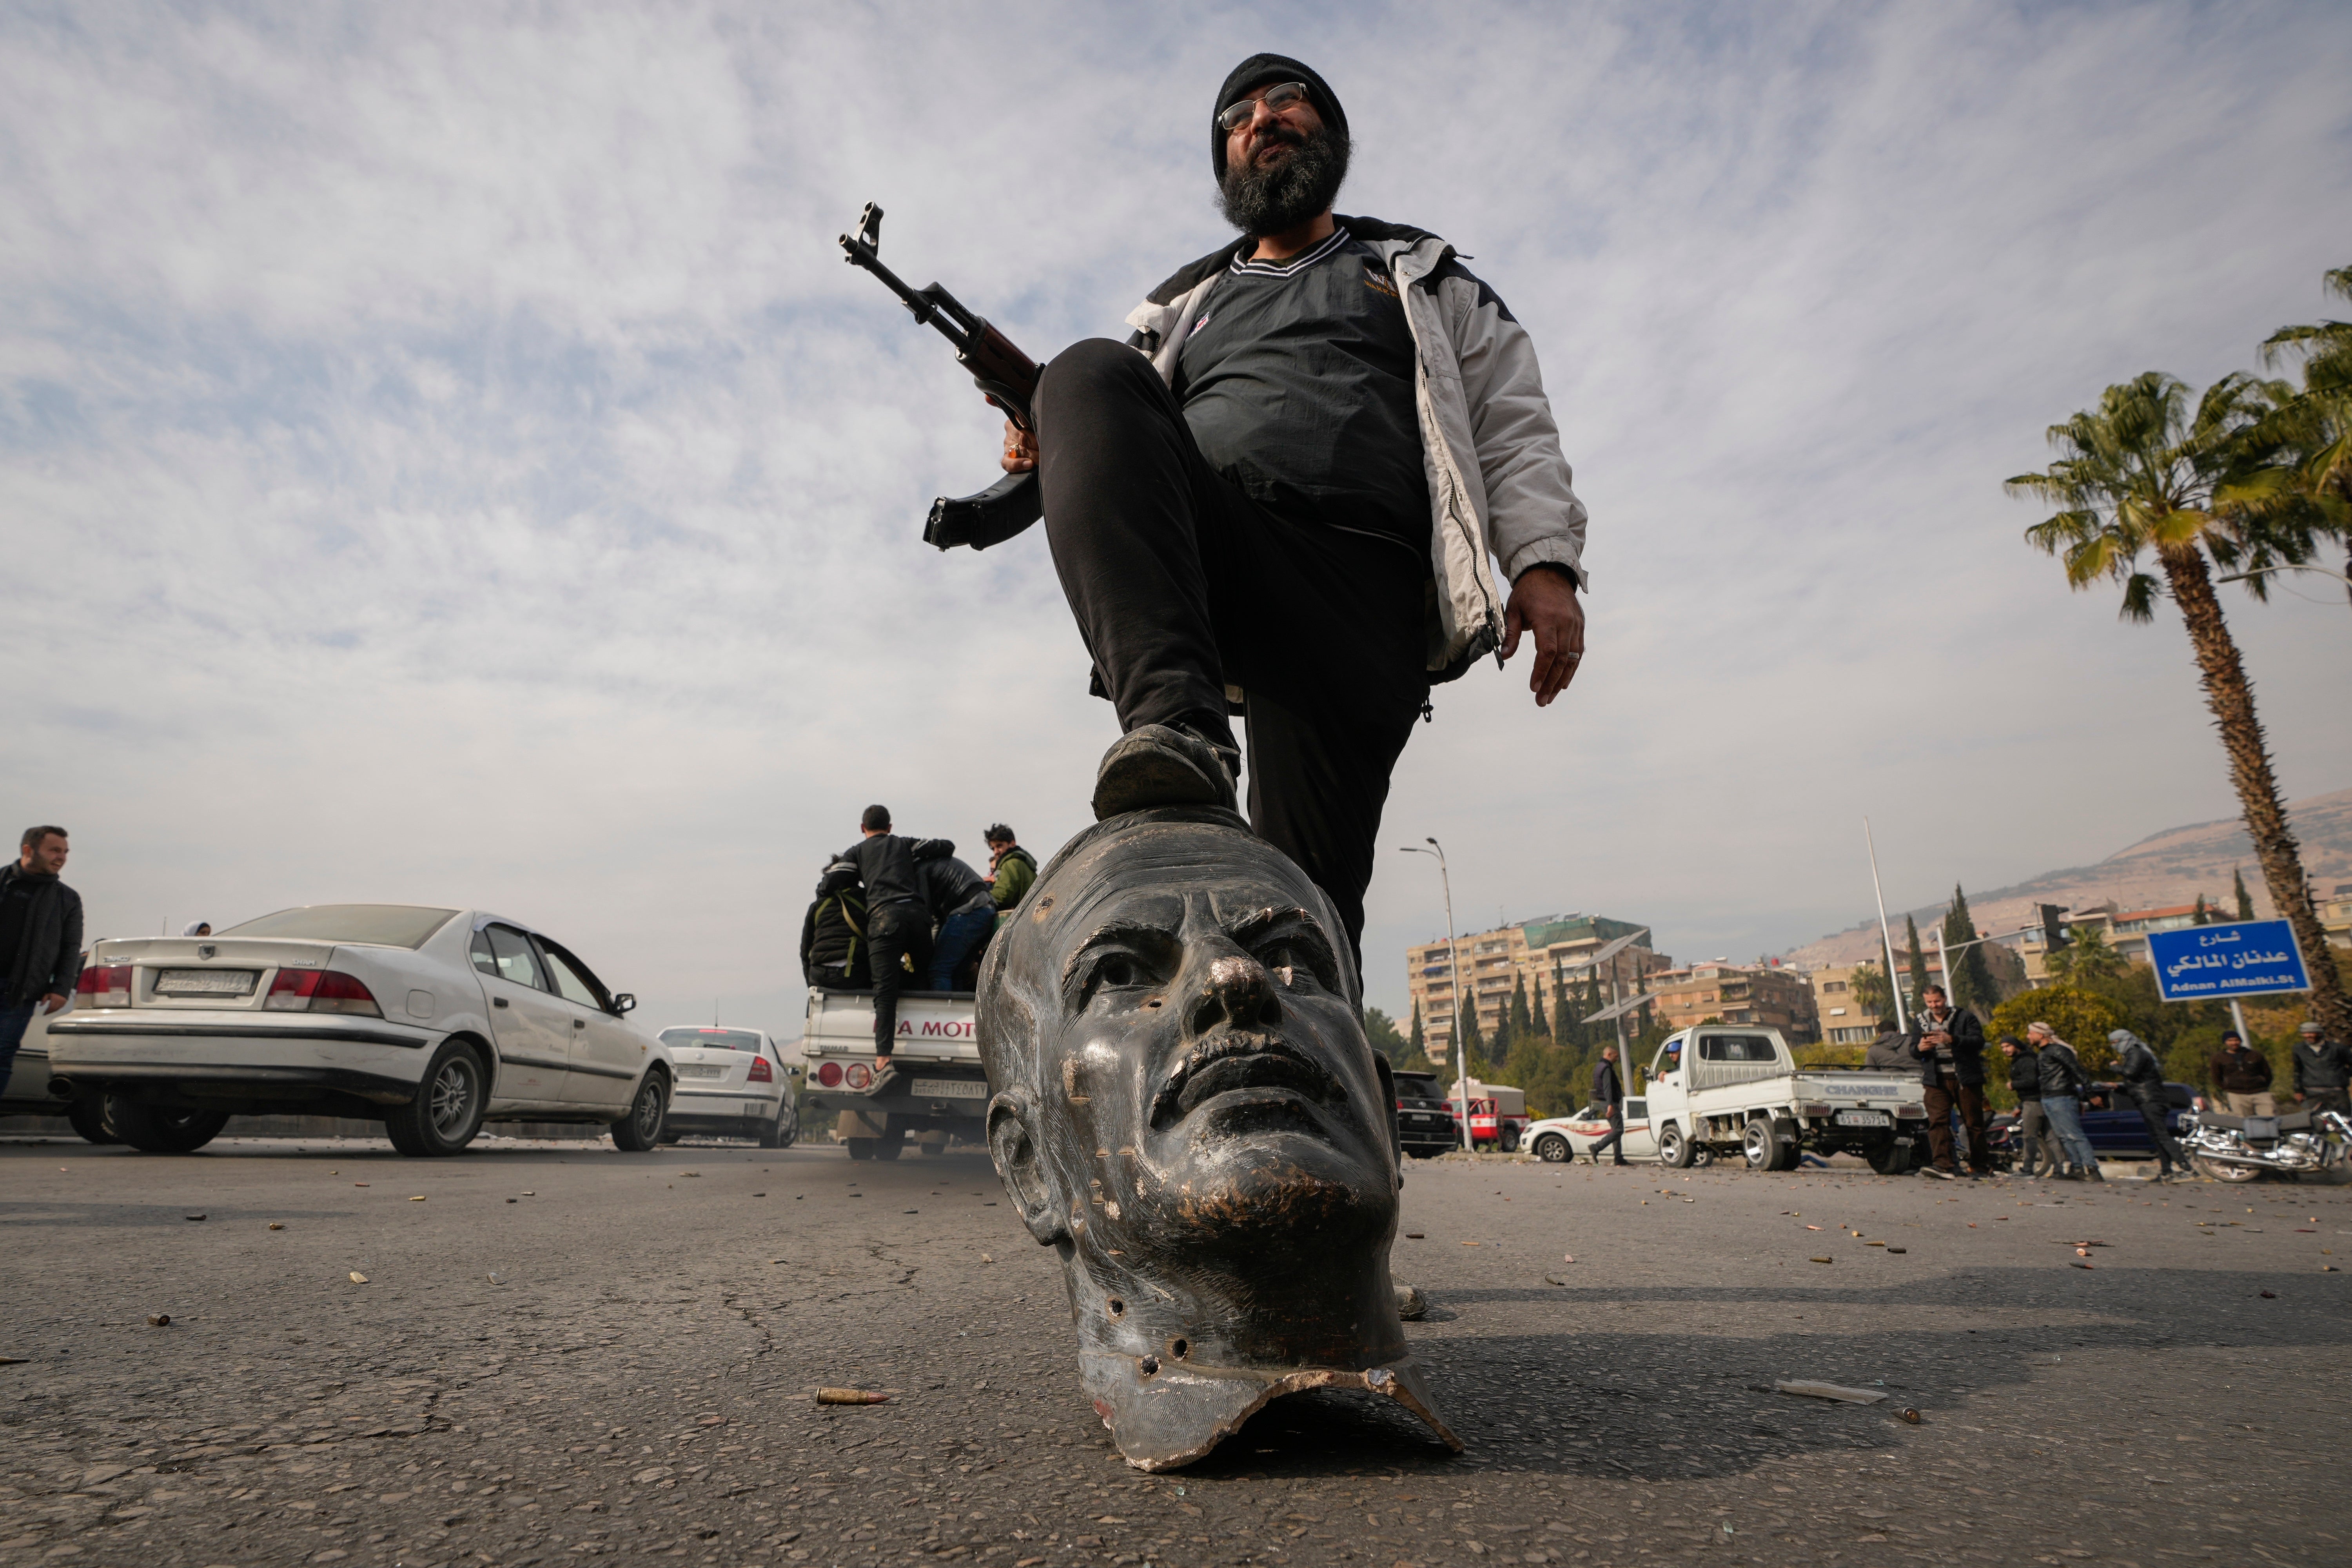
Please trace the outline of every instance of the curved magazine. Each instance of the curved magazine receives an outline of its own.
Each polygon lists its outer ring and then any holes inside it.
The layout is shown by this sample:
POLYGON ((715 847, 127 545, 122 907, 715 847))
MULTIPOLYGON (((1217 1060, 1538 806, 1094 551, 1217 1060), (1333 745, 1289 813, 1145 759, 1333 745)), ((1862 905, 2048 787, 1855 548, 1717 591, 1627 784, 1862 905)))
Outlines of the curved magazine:
POLYGON ((1017 535, 1042 518, 1042 501, 1034 471, 1006 475, 983 490, 965 497, 941 497, 934 500, 924 531, 924 542, 944 551, 964 544, 980 551, 1017 535))

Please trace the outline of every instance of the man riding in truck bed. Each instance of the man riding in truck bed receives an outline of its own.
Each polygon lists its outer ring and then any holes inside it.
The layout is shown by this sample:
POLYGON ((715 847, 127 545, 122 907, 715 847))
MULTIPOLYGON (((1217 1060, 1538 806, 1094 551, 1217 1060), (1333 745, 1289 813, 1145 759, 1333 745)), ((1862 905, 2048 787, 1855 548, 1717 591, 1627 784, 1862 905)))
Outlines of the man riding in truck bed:
POLYGON ((1218 91, 1208 132, 1225 216, 1244 237, 1178 270, 1129 317, 1130 345, 1084 340, 1045 367, 1034 404, 1034 437, 1007 424, 1004 468, 1038 471, 1046 531, 1059 578, 1124 735, 1103 758, 1092 805, 1098 820, 1148 805, 1233 805, 1243 757, 1229 716, 1242 714, 1248 744, 1248 814, 1254 828, 1311 876, 1338 906, 1360 971, 1363 902, 1391 771, 1431 689, 1492 650, 1507 660, 1528 634, 1537 647, 1529 687, 1543 707, 1570 681, 1583 653, 1580 555, 1586 526, 1527 332, 1443 238, 1415 227, 1332 212, 1351 150, 1346 115, 1329 84, 1298 60, 1260 54, 1239 65, 1218 91), (1504 603, 1489 559, 1498 560, 1510 593, 1504 603))

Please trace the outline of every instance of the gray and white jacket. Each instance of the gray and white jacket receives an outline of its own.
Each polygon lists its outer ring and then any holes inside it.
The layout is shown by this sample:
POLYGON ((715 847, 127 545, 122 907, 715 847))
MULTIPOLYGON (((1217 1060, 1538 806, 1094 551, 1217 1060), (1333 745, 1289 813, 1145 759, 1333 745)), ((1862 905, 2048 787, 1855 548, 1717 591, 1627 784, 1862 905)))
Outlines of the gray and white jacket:
MULTIPOLYGON (((1451 245, 1427 231, 1373 219, 1335 215, 1335 222, 1380 257, 1397 285, 1418 354, 1417 405, 1433 516, 1433 576, 1426 667, 1435 681, 1452 679, 1503 639, 1503 604, 1488 558, 1498 559, 1507 582, 1537 564, 1557 564, 1587 586, 1581 558, 1588 512, 1577 498, 1529 337, 1490 289, 1462 267, 1451 245)), ((1184 341, 1239 249, 1231 243, 1180 269, 1125 319, 1135 333, 1129 340, 1172 385, 1184 341)))

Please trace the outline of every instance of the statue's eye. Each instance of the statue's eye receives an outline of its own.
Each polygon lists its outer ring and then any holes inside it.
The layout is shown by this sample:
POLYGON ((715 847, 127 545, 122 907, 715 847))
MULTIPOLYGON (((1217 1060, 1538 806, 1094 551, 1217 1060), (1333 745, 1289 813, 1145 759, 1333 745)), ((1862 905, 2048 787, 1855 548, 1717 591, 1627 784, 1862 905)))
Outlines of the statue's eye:
POLYGON ((1129 954, 1114 953, 1106 957, 1097 966, 1096 979, 1098 987, 1122 988, 1139 984, 1141 979, 1139 968, 1129 954))

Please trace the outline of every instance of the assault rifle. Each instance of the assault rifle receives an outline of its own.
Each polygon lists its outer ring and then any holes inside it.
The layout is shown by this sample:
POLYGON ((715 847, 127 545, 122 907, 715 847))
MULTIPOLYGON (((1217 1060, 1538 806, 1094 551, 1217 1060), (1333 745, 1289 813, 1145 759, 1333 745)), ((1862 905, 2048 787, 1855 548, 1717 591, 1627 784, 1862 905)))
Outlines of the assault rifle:
MULTIPOLYGON (((920 290, 911 289, 877 258, 882 208, 869 202, 863 210, 856 232, 838 237, 848 263, 873 273, 909 310, 918 323, 930 326, 945 336, 988 400, 1024 431, 1033 428, 1031 405, 1041 369, 987 321, 967 309, 936 281, 920 290)), ((943 551, 964 543, 978 551, 1013 537, 1041 519, 1042 506, 1034 472, 1007 474, 985 489, 969 496, 935 499, 923 532, 925 542, 943 551)))

